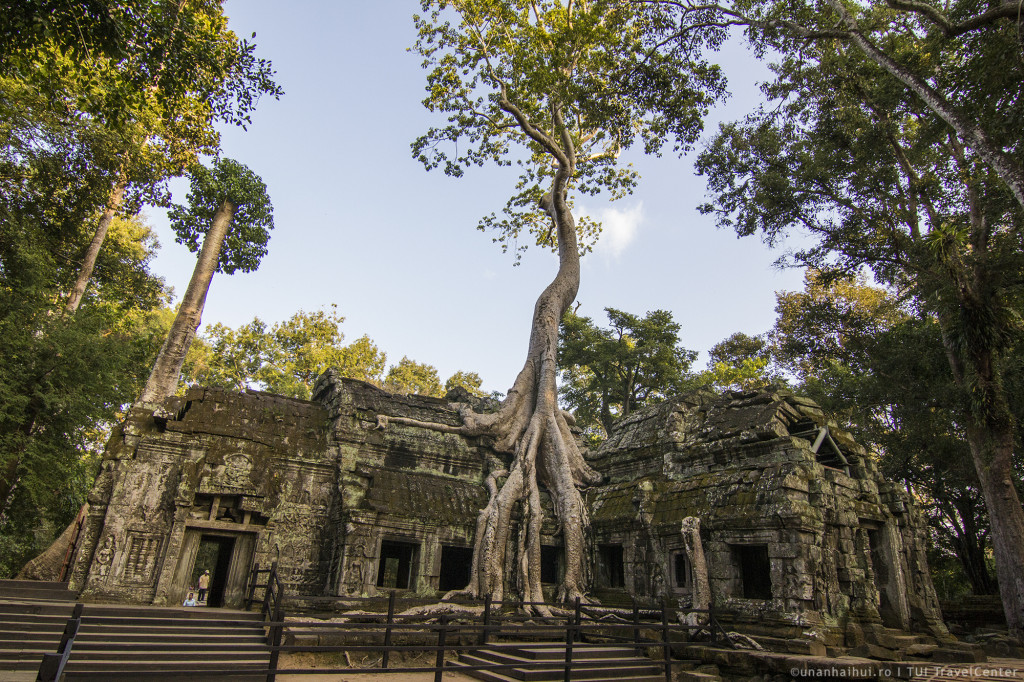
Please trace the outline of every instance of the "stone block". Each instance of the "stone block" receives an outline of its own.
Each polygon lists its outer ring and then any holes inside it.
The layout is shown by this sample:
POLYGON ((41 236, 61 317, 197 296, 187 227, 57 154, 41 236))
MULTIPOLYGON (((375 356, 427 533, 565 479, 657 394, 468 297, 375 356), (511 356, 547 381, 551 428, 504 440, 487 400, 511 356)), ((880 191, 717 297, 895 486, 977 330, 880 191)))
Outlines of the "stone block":
POLYGON ((866 643, 850 649, 849 655, 858 657, 889 661, 898 661, 902 660, 902 654, 897 651, 873 644, 866 643))

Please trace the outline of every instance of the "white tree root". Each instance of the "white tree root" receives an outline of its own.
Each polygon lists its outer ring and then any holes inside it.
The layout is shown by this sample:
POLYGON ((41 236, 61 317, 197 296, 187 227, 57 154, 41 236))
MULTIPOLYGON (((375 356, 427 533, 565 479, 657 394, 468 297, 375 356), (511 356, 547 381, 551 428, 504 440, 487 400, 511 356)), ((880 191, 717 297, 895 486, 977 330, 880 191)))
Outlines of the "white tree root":
MULTIPOLYGON (((549 399, 523 400, 523 390, 510 392, 501 410, 488 414, 478 414, 466 409, 460 409, 464 425, 454 426, 398 417, 379 420, 379 425, 395 424, 464 435, 490 435, 497 440, 496 450, 511 446, 513 460, 509 468, 491 472, 485 481, 490 501, 478 514, 470 581, 466 588, 445 593, 443 600, 465 597, 479 599, 487 595, 499 602, 509 591, 505 574, 506 553, 512 516, 518 506, 521 510, 517 557, 520 581, 516 587, 523 601, 532 604, 530 611, 542 616, 551 616, 550 609, 545 605, 541 583, 541 529, 544 519, 541 498, 541 485, 550 492, 565 551, 565 573, 555 601, 572 602, 578 597, 585 601, 589 574, 585 540, 589 519, 580 489, 600 480, 600 475, 587 464, 570 430, 572 417, 557 407, 552 377, 549 399), (499 478, 506 478, 500 487, 499 478)), ((533 389, 533 377, 525 376, 532 367, 529 362, 516 384, 533 389)))

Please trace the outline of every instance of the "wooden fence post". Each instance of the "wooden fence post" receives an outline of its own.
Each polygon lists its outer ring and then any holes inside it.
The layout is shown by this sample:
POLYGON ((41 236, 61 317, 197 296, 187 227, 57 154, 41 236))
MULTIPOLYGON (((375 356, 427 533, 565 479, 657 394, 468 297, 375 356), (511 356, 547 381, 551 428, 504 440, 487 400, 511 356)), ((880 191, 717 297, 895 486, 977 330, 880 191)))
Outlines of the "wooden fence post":
POLYGON ((487 594, 485 597, 482 627, 479 639, 479 645, 482 646, 488 644, 488 640, 492 602, 491 594, 487 594))
POLYGON ((390 649, 392 641, 392 626, 394 619, 394 614, 396 594, 396 590, 391 590, 389 594, 388 603, 388 607, 382 657, 382 668, 388 669, 390 649))
MULTIPOLYGON (((634 643, 639 644, 640 640, 639 617, 639 611, 637 601, 635 596, 632 597, 633 615, 633 621, 634 627, 633 629, 634 643)), ((633 651, 640 651, 636 647, 633 651)))
POLYGON ((444 660, 447 630, 448 625, 447 620, 447 614, 442 614, 440 618, 440 627, 438 633, 437 653, 435 665, 435 673, 434 682, 442 682, 443 678, 444 660))
POLYGON ((583 642, 583 615, 580 610, 580 600, 579 595, 576 595, 576 642, 583 642))
POLYGON ((259 562, 255 562, 249 577, 249 585, 247 590, 247 594, 245 602, 245 610, 250 611, 253 602, 257 583, 259 575, 259 562))
POLYGON ((671 672, 672 668, 671 657, 670 630, 668 624, 668 606, 666 598, 662 596, 662 628, 663 650, 665 676, 666 682, 672 682, 672 676, 671 672))
POLYGON ((573 644, 575 638, 574 627, 572 616, 571 615, 568 620, 566 632, 565 658, 563 682, 570 682, 572 666, 573 644))

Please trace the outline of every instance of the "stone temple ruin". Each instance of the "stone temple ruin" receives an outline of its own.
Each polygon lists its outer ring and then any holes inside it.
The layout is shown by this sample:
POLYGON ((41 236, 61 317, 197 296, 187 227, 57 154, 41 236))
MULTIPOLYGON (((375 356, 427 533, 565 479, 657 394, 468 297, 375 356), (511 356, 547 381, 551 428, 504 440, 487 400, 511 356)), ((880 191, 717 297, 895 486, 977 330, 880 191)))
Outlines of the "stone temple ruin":
MULTIPOLYGON (((477 512, 486 505, 485 476, 504 462, 488 441, 387 422, 393 416, 458 425, 461 418, 445 399, 390 394, 330 371, 319 379, 311 402, 260 393, 193 388, 155 412, 133 412, 109 444, 75 556, 71 581, 84 599, 157 604, 179 603, 196 577, 197 555, 216 565, 210 605, 240 606, 252 564, 276 562, 290 595, 371 595, 393 589, 430 597, 467 585, 477 512)), ((667 598, 685 606, 692 596, 692 571, 679 526, 684 517, 698 517, 714 609, 730 627, 754 635, 808 639, 830 646, 879 647, 892 627, 947 638, 925 559, 925 529, 906 492, 882 478, 870 456, 811 402, 787 392, 714 394, 702 392, 640 411, 624 419, 589 461, 606 479, 586 492, 591 515, 593 594, 604 603, 667 598)), ((553 518, 543 531, 542 580, 554 593, 563 557, 553 518)))

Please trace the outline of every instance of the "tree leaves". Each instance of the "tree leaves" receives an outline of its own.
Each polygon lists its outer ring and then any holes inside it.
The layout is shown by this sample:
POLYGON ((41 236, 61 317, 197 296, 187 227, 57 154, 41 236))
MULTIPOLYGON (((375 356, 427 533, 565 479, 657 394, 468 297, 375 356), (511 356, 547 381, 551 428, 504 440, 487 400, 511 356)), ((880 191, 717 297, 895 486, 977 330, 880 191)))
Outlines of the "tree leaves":
MULTIPOLYGON (((412 144, 413 155, 428 169, 440 168, 456 178, 473 165, 518 165, 521 177, 501 219, 492 214, 481 221, 480 229, 493 230, 504 251, 522 252, 528 234, 537 245, 557 248, 548 217, 537 205, 549 186, 563 154, 571 154, 573 170, 567 189, 591 195, 604 192, 614 199, 632 193, 638 177, 634 169, 618 162, 622 153, 640 141, 647 153, 657 153, 667 144, 683 152, 698 138, 708 106, 724 94, 724 82, 717 68, 704 62, 698 51, 659 40, 673 27, 661 12, 636 3, 607 0, 595 3, 528 2, 520 0, 459 0, 455 2, 423 2, 424 14, 414 17, 419 35, 414 50, 424 57, 423 67, 428 69, 426 108, 448 116, 448 125, 432 128, 412 144)), ((600 233, 598 224, 580 221, 579 242, 584 253, 600 233)))
POLYGON ((203 238, 222 202, 229 202, 235 206, 233 222, 220 253, 218 271, 231 274, 238 270, 249 272, 256 269, 267 250, 269 231, 273 229, 273 209, 264 182, 244 165, 231 159, 216 159, 210 169, 198 164, 191 169, 191 187, 187 196, 188 206, 174 205, 167 214, 177 235, 176 241, 196 253, 200 249, 203 238))
POLYGON ((589 318, 567 313, 562 321, 559 339, 559 365, 562 383, 560 394, 567 406, 575 412, 577 424, 591 433, 602 432, 605 436, 617 420, 640 408, 663 400, 668 396, 680 393, 691 385, 690 367, 697 354, 680 346, 678 336, 680 328, 669 311, 655 310, 642 317, 607 307, 610 328, 601 329, 589 318))

